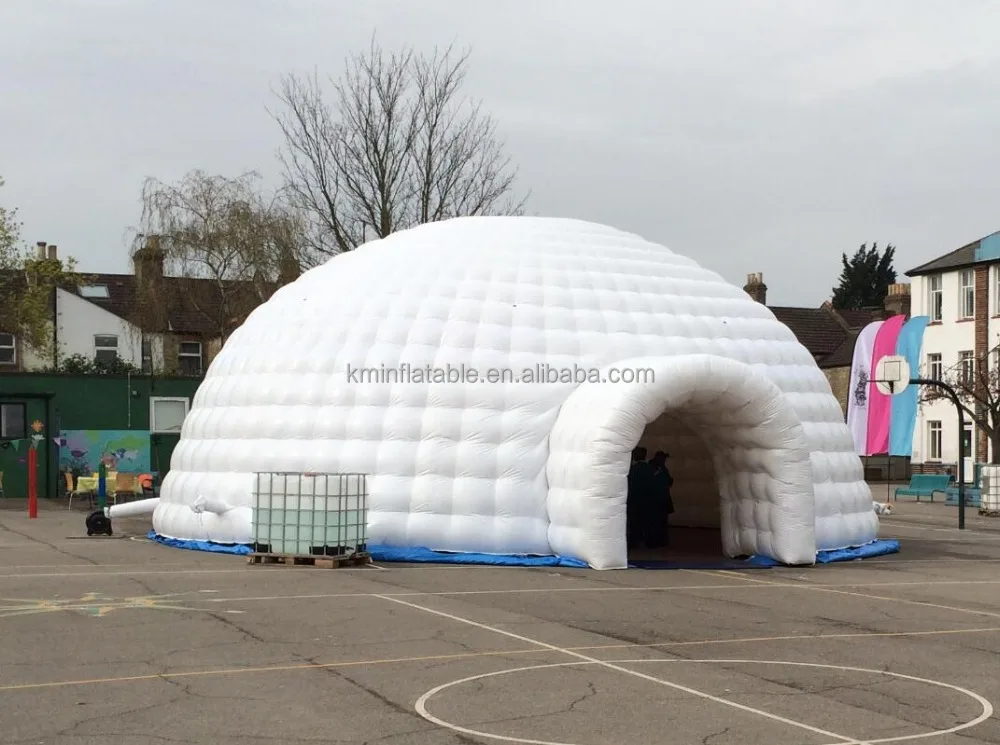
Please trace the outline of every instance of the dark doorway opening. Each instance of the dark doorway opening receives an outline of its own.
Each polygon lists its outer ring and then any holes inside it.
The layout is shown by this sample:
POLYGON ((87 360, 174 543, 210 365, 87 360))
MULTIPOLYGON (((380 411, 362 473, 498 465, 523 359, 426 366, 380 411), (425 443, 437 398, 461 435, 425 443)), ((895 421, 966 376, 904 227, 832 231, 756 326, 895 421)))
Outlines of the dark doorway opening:
MULTIPOLYGON (((646 450, 647 462, 659 451, 668 454, 666 464, 673 479, 670 495, 674 510, 667 519, 668 546, 658 548, 630 544, 628 554, 629 564, 647 568, 703 567, 716 568, 742 564, 740 559, 727 559, 723 552, 720 527, 721 500, 715 464, 710 447, 704 436, 674 413, 666 411, 646 427, 637 446, 646 450)), ((639 523, 644 527, 649 524, 650 514, 655 515, 655 510, 650 509, 647 514, 638 513, 639 523)), ((646 499, 663 500, 666 496, 655 492, 646 499)))

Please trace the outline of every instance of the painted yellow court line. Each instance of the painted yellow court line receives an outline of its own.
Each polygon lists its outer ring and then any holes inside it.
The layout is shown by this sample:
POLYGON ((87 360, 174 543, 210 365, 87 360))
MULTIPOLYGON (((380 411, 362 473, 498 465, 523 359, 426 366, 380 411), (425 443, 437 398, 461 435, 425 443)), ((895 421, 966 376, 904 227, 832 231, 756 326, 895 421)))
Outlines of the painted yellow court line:
MULTIPOLYGON (((604 660, 494 626, 461 616, 396 598, 380 596, 384 600, 485 631, 533 645, 636 678, 678 691, 737 710, 828 737, 846 745, 860 745, 860 740, 819 728, 809 724, 712 694, 701 690, 617 664, 613 661, 604 660)), ((426 694, 417 703, 417 711, 427 719, 428 712, 423 708, 426 694)), ((539 745, 558 745, 550 741, 526 740, 518 738, 519 742, 530 742, 539 745)), ((456 730, 460 727, 438 719, 435 723, 456 730)), ((428 694, 442 689, 438 687, 428 694)), ((478 736, 489 735, 477 732, 478 736)), ((516 738, 503 737, 510 741, 516 738)))
MULTIPOLYGON (((169 673, 84 679, 35 683, 0 685, 0 692, 71 686, 174 679, 187 677, 224 676, 266 672, 284 672, 345 667, 355 667, 496 657, 511 655, 546 654, 546 649, 531 648, 395 658, 382 658, 336 662, 188 671, 169 673)), ((860 632, 825 634, 788 635, 660 642, 637 644, 628 643, 578 646, 561 648, 570 651, 595 651, 650 648, 649 649, 808 640, 814 641, 893 637, 938 636, 1000 632, 1000 626, 982 628, 887 632, 860 632)))
MULTIPOLYGON (((7 570, 20 569, 71 569, 75 568, 86 569, 97 569, 105 567, 113 568, 116 567, 134 567, 135 563, 120 562, 120 563, 86 564, 75 563, 57 564, 31 564, 23 565, 19 564, 5 565, 3 568, 7 570)), ((197 566, 191 562, 157 562, 152 566, 156 567, 177 566, 185 566, 193 568, 197 566)))
MULTIPOLYGON (((745 581, 765 585, 795 588, 875 600, 913 605, 994 618, 1000 618, 1000 612, 973 609, 962 607, 897 597, 877 595, 837 589, 833 586, 811 584, 806 582, 798 583, 784 583, 780 584, 756 578, 746 577, 739 577, 745 581)), ((935 583, 930 582, 926 583, 916 583, 917 585, 950 584, 962 584, 958 582, 935 583)), ((886 583, 882 586, 903 586, 903 583, 886 583)), ((715 570, 692 570, 699 571, 711 572, 715 570)))

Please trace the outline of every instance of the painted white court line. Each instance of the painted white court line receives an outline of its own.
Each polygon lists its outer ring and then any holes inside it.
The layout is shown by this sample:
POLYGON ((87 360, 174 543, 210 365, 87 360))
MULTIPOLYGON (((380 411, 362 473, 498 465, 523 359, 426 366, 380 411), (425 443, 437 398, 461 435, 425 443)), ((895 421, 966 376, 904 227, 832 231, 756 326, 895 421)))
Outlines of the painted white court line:
MULTIPOLYGON (((887 676, 953 690, 973 699, 981 706, 981 713, 976 717, 953 727, 919 734, 875 739, 853 740, 854 743, 869 745, 923 739, 951 734, 974 727, 990 718, 994 711, 992 704, 976 692, 945 682, 882 670, 825 664, 769 660, 737 659, 638 659, 619 661, 623 664, 744 664, 801 667, 836 670, 887 676)), ((467 735, 535 745, 576 745, 571 743, 537 740, 499 735, 456 725, 433 715, 427 709, 427 702, 439 693, 453 687, 494 677, 544 669, 590 665, 590 662, 570 662, 566 663, 542 664, 497 671, 471 676, 440 685, 428 691, 419 698, 415 708, 421 716, 439 726, 467 735)), ((841 740, 827 745, 846 745, 841 740)))
POLYGON ((1000 535, 993 531, 985 530, 978 530, 974 528, 968 528, 963 529, 927 526, 923 526, 905 523, 896 523, 886 522, 881 533, 890 536, 893 530, 899 529, 929 532, 934 532, 951 533, 957 538, 964 536, 973 536, 977 539, 1000 540, 1000 535))
MULTIPOLYGON (((481 623, 473 620, 406 601, 396 597, 380 595, 381 599, 445 618, 460 623, 498 634, 572 657, 654 683, 690 694, 720 704, 818 734, 833 738, 838 741, 838 745, 858 745, 862 741, 787 718, 722 698, 685 686, 658 678, 574 651, 481 623)), ((543 741, 513 740, 521 742, 530 742, 534 745, 553 745, 543 741)), ((510 740, 489 735, 490 738, 510 740)))
MULTIPOLYGON (((125 577, 153 575, 204 575, 241 573, 248 576, 290 571, 287 567, 278 566, 274 568, 257 566, 250 570, 245 568, 235 569, 202 569, 180 570, 144 570, 101 572, 35 573, 0 574, 0 579, 20 579, 53 578, 67 579, 77 577, 86 577, 121 576, 125 577)), ((336 572, 361 571, 370 571, 369 567, 340 567, 336 572)))
MULTIPOLYGON (((895 603, 914 605, 962 613, 995 618, 1000 618, 1000 612, 973 609, 930 602, 897 597, 876 595, 839 589, 831 585, 820 585, 804 582, 790 585, 786 584, 781 586, 792 586, 803 589, 895 603)), ((758 583, 753 586, 775 586, 777 583, 750 577, 742 576, 739 578, 750 583, 758 583)), ((918 585, 951 584, 961 584, 961 582, 940 582, 936 583, 917 583, 918 585)), ((901 584, 884 583, 876 583, 875 586, 905 586, 901 584)), ((717 574, 712 570, 692 570, 696 571, 717 574)), ((853 585, 843 585, 849 588, 853 585)))
MULTIPOLYGON (((402 597, 417 597, 537 594, 638 592, 662 592, 700 590, 741 590, 752 589, 758 585, 736 584, 711 584, 707 585, 684 585, 645 587, 624 586, 620 587, 561 587, 484 590, 418 591, 381 592, 375 593, 358 592, 255 596, 231 598, 212 598, 209 602, 238 602, 379 597, 383 596, 402 597)), ((880 586, 887 587, 916 585, 921 586, 927 583, 855 583, 840 585, 808 585, 812 587, 857 587, 880 586)), ((770 588, 799 588, 806 586, 801 583, 773 583, 743 578, 748 582, 753 581, 770 588)), ((958 581, 959 584, 1000 584, 1000 580, 982 580, 978 581, 958 581)), ((681 570, 709 573, 713 570, 681 570)), ((943 581, 942 584, 955 584, 950 581, 943 581)), ((719 576, 727 574, 720 571, 719 576)))
POLYGON ((944 564, 967 563, 996 563, 1000 562, 1000 558, 988 558, 970 557, 966 558, 958 557, 944 557, 932 559, 895 559, 891 558, 873 558, 865 559, 863 564, 853 564, 851 568, 862 569, 867 565, 878 564, 934 564, 939 565, 944 564))

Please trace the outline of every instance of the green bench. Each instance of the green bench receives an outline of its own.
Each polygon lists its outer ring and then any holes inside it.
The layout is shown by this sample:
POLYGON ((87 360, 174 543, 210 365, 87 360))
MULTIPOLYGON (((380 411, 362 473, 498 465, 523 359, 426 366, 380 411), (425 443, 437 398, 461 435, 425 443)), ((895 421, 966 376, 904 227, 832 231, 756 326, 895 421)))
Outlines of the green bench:
POLYGON ((931 474, 918 474, 912 476, 907 486, 897 488, 894 493, 894 498, 898 500, 899 496, 915 496, 919 502, 921 496, 929 496, 932 502, 935 491, 946 493, 952 481, 952 476, 947 474, 943 475, 931 474))

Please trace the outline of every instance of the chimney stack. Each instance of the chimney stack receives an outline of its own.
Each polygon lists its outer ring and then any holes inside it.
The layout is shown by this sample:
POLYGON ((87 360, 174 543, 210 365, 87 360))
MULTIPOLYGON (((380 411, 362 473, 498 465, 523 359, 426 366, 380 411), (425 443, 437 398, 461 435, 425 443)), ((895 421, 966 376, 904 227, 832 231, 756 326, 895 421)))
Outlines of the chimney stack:
POLYGON ((756 273, 751 273, 747 275, 747 283, 742 289, 755 301, 766 306, 766 298, 767 286, 763 283, 762 273, 758 272, 756 273))
POLYGON ((301 275, 301 268, 298 259, 290 250, 285 249, 281 251, 278 264, 278 284, 282 286, 292 283, 301 275))
POLYGON ((47 259, 54 261, 58 260, 57 245, 51 244, 47 246, 47 259))
POLYGON ((164 262, 164 254, 160 246, 160 237, 156 235, 146 236, 144 246, 133 254, 134 272, 139 285, 157 282, 163 278, 164 262))
POLYGON ((902 315, 909 318, 911 310, 911 297, 910 292, 911 286, 907 283, 897 283, 889 285, 888 289, 888 293, 884 300, 883 305, 887 316, 902 315))
POLYGON ((38 241, 36 244, 36 258, 39 260, 46 260, 46 249, 47 243, 44 241, 38 241))

